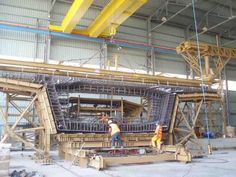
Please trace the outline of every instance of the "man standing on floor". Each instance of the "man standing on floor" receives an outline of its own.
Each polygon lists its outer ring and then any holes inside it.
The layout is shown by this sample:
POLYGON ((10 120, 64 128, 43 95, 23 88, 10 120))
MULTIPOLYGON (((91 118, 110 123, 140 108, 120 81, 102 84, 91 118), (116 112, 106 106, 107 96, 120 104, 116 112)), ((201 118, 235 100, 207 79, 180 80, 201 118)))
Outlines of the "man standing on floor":
POLYGON ((109 131, 111 135, 112 141, 112 149, 116 148, 115 147, 115 141, 118 141, 120 147, 123 148, 123 143, 120 136, 120 130, 117 124, 113 122, 111 121, 113 120, 109 120, 108 123, 109 127, 109 131))
POLYGON ((153 147, 157 147, 160 152, 161 150, 161 145, 162 141, 161 143, 162 137, 162 126, 160 122, 157 122, 156 124, 155 135, 153 137, 151 141, 152 141, 152 145, 153 147))

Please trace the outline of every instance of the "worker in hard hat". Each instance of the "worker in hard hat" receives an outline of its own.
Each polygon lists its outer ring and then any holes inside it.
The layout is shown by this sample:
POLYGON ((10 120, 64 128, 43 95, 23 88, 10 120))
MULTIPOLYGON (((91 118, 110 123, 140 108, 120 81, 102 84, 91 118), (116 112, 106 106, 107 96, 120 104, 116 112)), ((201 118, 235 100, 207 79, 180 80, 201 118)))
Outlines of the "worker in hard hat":
POLYGON ((156 122, 156 125, 155 134, 152 139, 152 141, 151 139, 152 145, 153 147, 157 147, 159 151, 160 149, 161 151, 161 145, 162 141, 161 143, 162 137, 162 126, 160 122, 156 122))
POLYGON ((107 113, 103 112, 101 114, 100 121, 104 123, 107 123, 109 119, 109 117, 107 113))
POLYGON ((108 121, 109 129, 109 133, 111 134, 112 142, 112 149, 116 148, 115 147, 115 141, 118 141, 119 146, 122 148, 123 148, 123 143, 121 139, 120 132, 120 130, 117 124, 111 120, 108 121))
POLYGON ((101 113, 97 113, 97 117, 99 120, 100 121, 103 123, 107 124, 109 119, 109 117, 107 113, 103 112, 101 113))

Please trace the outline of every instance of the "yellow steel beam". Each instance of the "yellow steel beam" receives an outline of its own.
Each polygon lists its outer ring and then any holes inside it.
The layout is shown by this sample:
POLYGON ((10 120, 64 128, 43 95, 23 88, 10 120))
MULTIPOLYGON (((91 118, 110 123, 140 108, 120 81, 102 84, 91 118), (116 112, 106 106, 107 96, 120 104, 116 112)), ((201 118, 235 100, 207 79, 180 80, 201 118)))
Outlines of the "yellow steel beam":
POLYGON ((127 9, 133 2, 133 0, 111 0, 108 5, 104 8, 98 17, 92 22, 88 28, 88 32, 89 36, 93 37, 97 37, 107 28, 111 25, 113 21, 119 17, 127 9))
POLYGON ((83 16, 92 3, 94 1, 92 0, 75 0, 64 19, 61 25, 62 26, 49 25, 49 30, 60 32, 87 35, 91 37, 105 37, 113 35, 115 35, 117 27, 121 24, 128 18, 138 9, 144 4, 148 1, 146 0, 111 0, 108 5, 104 8, 100 14, 89 26, 86 30, 81 30, 75 29, 76 24, 78 24, 80 20, 83 16))
MULTIPOLYGON (((0 59, 0 70, 9 71, 20 72, 24 71, 24 72, 40 74, 59 75, 63 76, 80 77, 98 79, 104 79, 118 81, 124 81, 140 83, 144 83, 163 84, 179 86, 188 86, 199 87, 202 81, 198 80, 193 80, 183 79, 171 77, 158 76, 154 76, 146 74, 140 74, 117 71, 100 70, 96 69, 79 67, 64 65, 47 64, 43 63, 21 61, 11 60, 0 59)), ((208 85, 212 84, 212 82, 204 81, 204 84, 208 85)))
POLYGON ((99 36, 105 37, 109 36, 114 35, 116 34, 116 30, 120 25, 121 24, 128 18, 143 5, 148 1, 146 0, 129 0, 133 2, 128 6, 127 5, 127 9, 118 17, 112 21, 112 25, 111 25, 105 29, 101 35, 99 36))
POLYGON ((63 31, 62 26, 49 25, 49 30, 57 32, 62 32, 63 31))
POLYGON ((79 22, 86 12, 93 2, 93 0, 74 0, 74 1, 71 7, 67 13, 65 17, 62 22, 61 26, 56 26, 50 25, 49 28, 50 30, 57 31, 61 31, 67 33, 71 33, 75 27, 79 22))

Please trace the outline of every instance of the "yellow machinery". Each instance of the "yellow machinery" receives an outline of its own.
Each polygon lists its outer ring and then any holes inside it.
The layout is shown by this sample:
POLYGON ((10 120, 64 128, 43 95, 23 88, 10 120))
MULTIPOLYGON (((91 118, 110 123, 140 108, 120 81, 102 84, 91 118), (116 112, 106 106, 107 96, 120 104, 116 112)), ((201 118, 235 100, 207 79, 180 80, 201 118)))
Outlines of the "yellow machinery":
MULTIPOLYGON (((204 79, 212 81, 214 79, 218 76, 227 62, 231 59, 236 59, 236 49, 231 48, 219 47, 218 46, 205 43, 200 43, 199 48, 200 55, 204 58, 204 62, 202 62, 204 65, 204 69, 202 74, 204 75, 204 79)), ((186 41, 177 46, 176 50, 178 54, 181 54, 186 61, 190 66, 196 74, 196 75, 200 77, 201 75, 201 70, 198 58, 198 46, 196 42, 192 41, 186 41)))
POLYGON ((138 9, 144 4, 148 1, 146 0, 111 0, 104 8, 94 21, 90 24, 86 30, 83 30, 75 29, 76 26, 84 15, 93 2, 93 0, 74 0, 74 1, 71 7, 62 22, 60 26, 49 25, 49 30, 69 33, 87 35, 91 37, 105 37, 115 35, 117 27, 121 24, 128 18, 138 9))

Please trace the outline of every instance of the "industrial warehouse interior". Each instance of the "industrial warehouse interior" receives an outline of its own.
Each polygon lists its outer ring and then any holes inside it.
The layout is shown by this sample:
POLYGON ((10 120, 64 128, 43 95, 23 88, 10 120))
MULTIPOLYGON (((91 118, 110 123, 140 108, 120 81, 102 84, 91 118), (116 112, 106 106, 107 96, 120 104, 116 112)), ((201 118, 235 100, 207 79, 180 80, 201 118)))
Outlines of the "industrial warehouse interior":
POLYGON ((236 120, 236 0, 230 0, 0 0, 0 177, 147 177, 151 176, 160 177, 236 177, 236 138, 235 134, 236 120))

